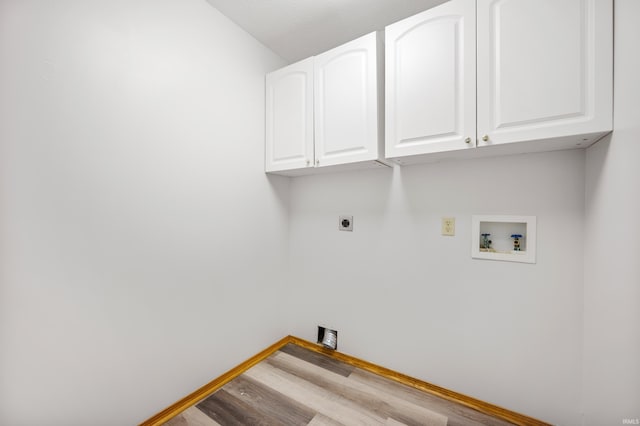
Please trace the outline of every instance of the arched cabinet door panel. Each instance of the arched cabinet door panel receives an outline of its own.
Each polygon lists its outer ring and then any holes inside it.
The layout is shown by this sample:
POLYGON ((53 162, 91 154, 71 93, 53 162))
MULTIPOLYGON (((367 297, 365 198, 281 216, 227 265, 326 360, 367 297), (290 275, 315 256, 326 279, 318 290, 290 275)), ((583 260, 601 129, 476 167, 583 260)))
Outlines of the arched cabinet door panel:
POLYGON ((387 27, 385 44, 386 56, 385 80, 386 84, 386 157, 390 158, 445 151, 466 149, 475 147, 476 94, 475 79, 475 0, 453 0, 387 27))
POLYGON ((478 126, 479 146, 562 137, 612 130, 612 1, 606 0, 477 0, 477 28, 478 126))
POLYGON ((314 88, 315 106, 315 150, 316 166, 320 167, 379 159, 378 116, 378 77, 377 69, 378 57, 377 46, 378 38, 376 33, 372 33, 314 57, 315 84, 314 88))
POLYGON ((309 58, 268 74, 266 78, 266 119, 265 170, 269 172, 313 167, 314 162, 313 143, 313 58, 309 58))

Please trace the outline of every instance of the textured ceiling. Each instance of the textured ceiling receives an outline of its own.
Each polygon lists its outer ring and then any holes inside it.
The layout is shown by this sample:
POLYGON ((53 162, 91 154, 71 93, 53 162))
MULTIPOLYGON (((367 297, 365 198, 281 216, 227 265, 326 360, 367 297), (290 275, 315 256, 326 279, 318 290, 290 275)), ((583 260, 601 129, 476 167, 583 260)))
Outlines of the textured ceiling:
POLYGON ((375 30, 382 30, 387 25, 445 2, 445 0, 206 0, 213 6, 261 42, 290 63, 322 52, 375 30))

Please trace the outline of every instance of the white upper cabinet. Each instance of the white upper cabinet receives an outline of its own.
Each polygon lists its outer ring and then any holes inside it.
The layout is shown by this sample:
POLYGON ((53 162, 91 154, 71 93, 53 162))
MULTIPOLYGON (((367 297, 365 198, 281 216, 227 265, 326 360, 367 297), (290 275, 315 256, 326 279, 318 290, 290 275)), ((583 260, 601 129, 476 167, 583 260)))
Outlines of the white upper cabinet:
POLYGON ((378 131, 378 104, 377 37, 376 33, 372 33, 315 57, 315 93, 315 151, 316 165, 326 166, 378 159, 379 144, 378 131))
POLYGON ((478 123, 479 146, 562 137, 585 134, 592 142, 605 131, 612 129, 612 2, 607 0, 477 0, 477 33, 478 123))
POLYGON ((475 147, 476 95, 475 81, 476 77, 475 38, 475 0, 453 0, 447 3, 386 27, 386 157, 394 157, 471 148, 475 147))
POLYGON ((386 156, 401 162, 422 161, 458 153, 509 153, 586 147, 612 130, 613 42, 612 0, 452 0, 444 4, 389 26, 386 30, 386 156), (503 148, 483 149, 492 144, 503 148), (464 150, 479 146, 483 150, 464 150))
POLYGON ((266 156, 265 171, 270 172, 308 167, 313 165, 313 58, 309 58, 266 75, 266 156))
POLYGON ((381 76, 383 68, 382 42, 378 33, 372 33, 319 55, 281 69, 267 75, 266 84, 266 172, 293 175, 312 173, 325 169, 329 170, 388 166, 383 161, 384 140, 382 132, 384 118, 382 101, 383 97, 381 76))

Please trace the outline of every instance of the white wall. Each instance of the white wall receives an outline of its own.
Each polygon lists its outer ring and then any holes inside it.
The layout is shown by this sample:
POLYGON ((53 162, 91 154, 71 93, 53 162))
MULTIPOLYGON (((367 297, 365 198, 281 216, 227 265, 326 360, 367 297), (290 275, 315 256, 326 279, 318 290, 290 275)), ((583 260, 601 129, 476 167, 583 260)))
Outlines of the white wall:
POLYGON ((115 425, 136 424, 288 333, 278 310, 280 281, 286 260, 288 180, 263 174, 264 112, 264 73, 282 65, 282 61, 202 0, 59 0, 0 0, 0 425, 115 425))
POLYGON ((640 81, 637 76, 640 66, 638 17, 640 19, 640 3, 636 0, 615 0, 615 52, 614 131, 612 135, 587 150, 586 169, 585 283, 584 390, 585 424, 594 426, 622 424, 624 418, 640 423, 640 166, 640 81))
POLYGON ((405 167, 391 172, 381 170, 303 177, 291 180, 291 258, 290 299, 294 310, 290 327, 293 334, 312 340, 318 323, 338 328, 340 350, 442 386, 557 424, 580 424, 583 277, 584 151, 577 150, 405 167), (470 230, 472 214, 516 214, 537 216, 537 265, 471 259, 470 230), (443 216, 456 217, 456 237, 440 236, 440 221, 443 216), (354 233, 336 231, 339 214, 354 214, 354 233))

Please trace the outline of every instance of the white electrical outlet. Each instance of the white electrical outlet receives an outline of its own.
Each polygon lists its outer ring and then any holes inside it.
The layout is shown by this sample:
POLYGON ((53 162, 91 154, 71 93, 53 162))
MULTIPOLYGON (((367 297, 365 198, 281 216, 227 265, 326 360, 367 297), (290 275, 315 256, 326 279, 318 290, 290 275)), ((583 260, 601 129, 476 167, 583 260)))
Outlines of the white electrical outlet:
POLYGON ((455 218, 451 217, 445 217, 443 218, 442 219, 442 225, 441 234, 444 236, 454 236, 455 234, 455 218))
POLYGON ((340 215, 339 218, 338 229, 341 231, 353 231, 353 216, 347 215, 340 215))

